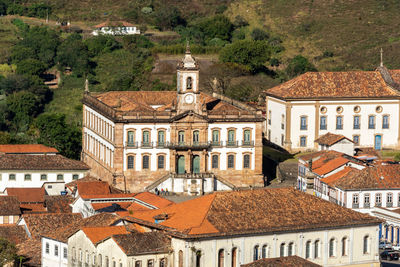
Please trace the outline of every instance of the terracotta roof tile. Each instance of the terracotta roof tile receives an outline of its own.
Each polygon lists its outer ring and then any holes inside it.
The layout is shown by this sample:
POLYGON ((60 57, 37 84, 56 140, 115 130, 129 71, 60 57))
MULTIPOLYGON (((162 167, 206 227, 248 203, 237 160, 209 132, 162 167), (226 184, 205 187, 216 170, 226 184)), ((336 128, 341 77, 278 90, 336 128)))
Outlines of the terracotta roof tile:
POLYGON ((17 197, 15 196, 0 196, 0 216, 4 216, 19 215, 21 214, 20 205, 20 203, 17 197))
POLYGON ((41 266, 41 242, 40 238, 32 238, 24 241, 24 242, 17 245, 18 251, 18 255, 24 256, 23 265, 24 266, 41 266))
POLYGON ((112 199, 129 198, 133 198, 135 194, 133 193, 125 193, 113 194, 109 193, 111 194, 100 194, 82 195, 80 194, 81 197, 85 199, 98 199, 103 198, 112 199))
MULTIPOLYGON (((350 71, 346 72, 308 72, 282 84, 265 91, 269 95, 284 99, 310 99, 333 98, 366 98, 395 97, 400 96, 400 93, 393 89, 392 89, 386 84, 379 71, 350 71)), ((398 76, 399 76, 400 70, 392 70, 390 71, 395 81, 399 82, 398 76)))
POLYGON ((45 199, 45 205, 48 213, 72 213, 72 209, 71 205, 74 199, 70 196, 66 195, 48 196, 46 194, 45 199))
POLYGON ((355 169, 345 175, 332 184, 340 188, 349 190, 353 189, 387 189, 400 188, 400 164, 395 164, 379 163, 375 165, 367 167, 361 170, 355 169))
POLYGON ((277 188, 275 189, 263 189, 228 192, 218 192, 181 203, 174 204, 159 210, 135 212, 129 216, 151 223, 155 222, 154 217, 158 215, 167 215, 165 221, 159 221, 158 225, 172 229, 169 233, 173 235, 179 233, 189 237, 198 236, 223 235, 230 234, 234 235, 248 233, 289 231, 324 228, 329 227, 346 227, 354 225, 378 224, 382 221, 377 218, 348 209, 291 188, 277 188))
POLYGON ((344 169, 338 172, 327 177, 321 179, 320 181, 331 186, 332 186, 334 182, 341 178, 345 176, 350 172, 357 169, 350 167, 345 167, 344 169))
POLYGON ((111 202, 113 203, 108 202, 106 203, 92 203, 92 206, 95 211, 112 206, 112 204, 116 204, 120 206, 120 207, 125 210, 133 203, 131 202, 111 202))
POLYGON ((342 135, 338 135, 329 132, 321 136, 314 141, 315 142, 321 145, 326 145, 330 146, 344 139, 346 139, 351 142, 354 143, 353 141, 346 137, 342 135))
POLYGON ((156 232, 140 233, 134 233, 114 235, 113 234, 112 238, 119 246, 125 253, 125 254, 129 256, 153 253, 168 253, 171 248, 171 239, 166 235, 161 232, 155 231, 156 232))
POLYGON ((118 27, 123 26, 128 27, 132 27, 136 26, 128 22, 124 21, 108 21, 94 26, 94 28, 111 27, 118 27))
POLYGON ((84 162, 70 159, 58 154, 56 155, 40 155, 18 154, 5 154, 0 156, 0 169, 3 170, 88 170, 89 168, 84 162))
POLYGON ((45 146, 40 144, 7 144, 5 145, 0 145, 0 153, 13 154, 29 154, 54 153, 58 153, 58 150, 54 148, 45 146))
POLYGON ((80 181, 78 180, 76 184, 79 195, 101 195, 110 194, 110 189, 108 183, 104 181, 80 181))
POLYGON ((25 230, 23 226, 11 225, 0 225, 0 237, 3 238, 4 238, 15 244, 18 244, 24 242, 28 237, 25 230))
POLYGON ((315 169, 314 166, 314 162, 313 165, 313 172, 321 176, 329 173, 351 161, 348 159, 343 157, 339 157, 333 159, 328 162, 323 162, 326 160, 322 159, 321 159, 315 162, 315 169))
POLYGON ((82 227, 81 229, 85 234, 91 241, 94 245, 95 244, 101 241, 110 236, 120 234, 127 234, 129 233, 126 228, 125 226, 106 226, 102 227, 82 227))
POLYGON ((242 267, 321 267, 321 265, 316 264, 302 258, 298 256, 287 256, 289 257, 269 258, 261 259, 248 264, 244 264, 240 266, 242 267))
POLYGON ((42 188, 6 188, 7 195, 10 196, 16 196, 23 205, 23 203, 27 204, 29 203, 33 204, 44 203, 45 190, 42 186, 42 188))
POLYGON ((148 192, 142 192, 140 193, 139 193, 134 196, 135 198, 154 206, 158 208, 163 208, 170 205, 175 203, 169 200, 152 193, 148 192))

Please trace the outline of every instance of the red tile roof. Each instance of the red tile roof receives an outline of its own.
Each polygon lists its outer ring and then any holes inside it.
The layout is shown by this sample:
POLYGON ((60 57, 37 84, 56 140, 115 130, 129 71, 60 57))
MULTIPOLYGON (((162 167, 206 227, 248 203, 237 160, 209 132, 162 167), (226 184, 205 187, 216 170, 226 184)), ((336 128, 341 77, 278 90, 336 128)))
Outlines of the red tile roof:
POLYGON ((92 203, 92 206, 95 211, 96 209, 96 211, 104 208, 109 207, 113 204, 117 204, 122 208, 126 210, 132 203, 133 202, 108 202, 104 203, 92 203))
POLYGON ((319 265, 304 259, 298 256, 287 256, 289 257, 268 258, 261 259, 253 262, 251 263, 241 265, 241 267, 321 267, 321 265, 319 265))
POLYGON ((131 256, 151 253, 153 254, 160 253, 168 253, 171 249, 171 240, 168 236, 161 232, 156 231, 154 232, 140 233, 134 232, 136 233, 123 234, 113 235, 112 238, 117 244, 124 252, 127 256, 131 256))
POLYGON ((346 137, 342 135, 334 134, 329 132, 321 136, 314 141, 315 142, 321 145, 325 145, 329 146, 333 145, 338 142, 344 139, 346 139, 351 142, 354 143, 353 141, 346 137))
MULTIPOLYGON (((265 91, 267 95, 283 99, 315 99, 338 98, 391 98, 400 96, 400 93, 387 84, 379 71, 349 71, 347 72, 308 72, 282 84, 265 91)), ((400 84, 400 70, 391 70, 390 72, 394 81, 400 84)))
POLYGON ((133 193, 127 193, 113 194, 109 193, 111 194, 100 194, 82 195, 80 193, 80 196, 84 199, 98 199, 103 198, 112 200, 110 199, 132 198, 133 198, 135 194, 133 193))
POLYGON ((10 225, 4 225, 0 224, 0 237, 3 238, 4 238, 15 244, 17 244, 21 243, 27 239, 28 237, 24 228, 24 226, 10 225))
POLYGON ((3 170, 89 170, 89 168, 84 162, 76 160, 69 159, 63 156, 58 154, 54 155, 41 155, 19 154, 0 154, 0 169, 3 170))
POLYGON ((135 195, 134 198, 142 201, 158 208, 163 208, 175 203, 169 200, 152 193, 148 192, 143 192, 135 195))
POLYGON ((42 188, 6 188, 7 195, 12 196, 16 196, 22 204, 23 203, 27 204, 29 203, 33 204, 44 203, 45 190, 42 186, 42 188))
POLYGON ((94 26, 94 28, 111 27, 122 27, 120 26, 128 27, 132 27, 136 26, 128 22, 124 21, 108 21, 94 26))
POLYGON ((314 168, 314 162, 313 165, 313 172, 321 176, 329 173, 346 164, 351 161, 348 159, 343 157, 339 157, 329 161, 329 163, 325 163, 324 161, 326 160, 322 159, 318 160, 315 162, 315 166, 317 166, 314 168))
POLYGON ((15 196, 0 196, 0 216, 9 216, 14 215, 16 216, 21 214, 20 203, 17 197, 15 196))
POLYGON ((273 189, 263 189, 226 192, 218 192, 181 203, 174 204, 159 210, 141 211, 135 212, 129 216, 138 223, 143 220, 156 227, 164 227, 172 235, 179 235, 184 238, 216 236, 221 235, 234 235, 254 233, 267 233, 298 230, 323 229, 327 227, 348 227, 358 225, 375 225, 382 223, 380 219, 348 209, 291 188, 277 188, 273 189), (161 219, 162 216, 164 219, 155 224, 155 218, 161 219))
POLYGON ((125 226, 107 226, 103 227, 84 227, 81 229, 85 234, 91 241, 94 245, 95 244, 101 241, 110 236, 120 234, 127 234, 129 233, 126 228, 125 226))
POLYGON ((350 167, 345 167, 344 169, 338 172, 327 177, 321 179, 320 181, 331 186, 333 186, 333 183, 339 179, 345 176, 350 172, 357 169, 350 167))
POLYGON ((40 144, 8 144, 4 145, 0 145, 0 153, 13 154, 31 154, 58 153, 58 150, 54 148, 45 146, 40 144))
POLYGON ((80 181, 78 180, 76 184, 77 186, 78 194, 81 195, 103 195, 110 194, 110 188, 107 182, 103 181, 80 181))

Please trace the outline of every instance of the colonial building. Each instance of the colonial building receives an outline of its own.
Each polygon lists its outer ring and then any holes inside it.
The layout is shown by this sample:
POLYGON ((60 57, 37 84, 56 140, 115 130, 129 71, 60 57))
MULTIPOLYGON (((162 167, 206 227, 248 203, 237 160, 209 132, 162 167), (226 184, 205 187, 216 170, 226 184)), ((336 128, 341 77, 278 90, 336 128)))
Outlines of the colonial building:
MULTIPOLYGON (((379 266, 378 231, 380 219, 348 209, 291 188, 281 188, 279 189, 264 189, 244 190, 232 192, 218 192, 180 203, 171 205, 163 209, 138 212, 131 214, 126 213, 126 219, 149 228, 158 229, 171 236, 171 244, 172 252, 170 266, 195 267, 213 267, 230 266, 237 267, 264 258, 272 258, 290 256, 298 256, 319 265, 328 266, 379 266)), ((133 261, 131 266, 136 266, 133 261)))
POLYGON ((209 95, 199 90, 199 68, 189 49, 177 68, 177 91, 113 91, 95 94, 86 91, 83 101, 83 141, 82 160, 92 168, 93 175, 116 185, 120 188, 132 191, 155 190, 193 194, 198 194, 219 190, 228 190, 238 187, 263 186, 262 165, 262 127, 263 117, 261 112, 242 103, 217 94, 209 95))
POLYGON ((285 148, 290 151, 300 151, 317 149, 317 144, 313 142, 321 135, 330 132, 343 135, 352 140, 356 146, 365 147, 373 147, 378 150, 384 148, 399 148, 400 144, 400 70, 388 70, 382 65, 374 71, 326 72, 310 72, 299 76, 287 82, 266 91, 266 106, 267 112, 266 135, 270 141, 285 148))
POLYGON ((140 34, 140 30, 134 25, 125 21, 118 21, 111 22, 107 21, 107 22, 102 23, 95 26, 93 27, 95 28, 92 33, 95 36, 103 34, 110 35, 125 35, 140 34))

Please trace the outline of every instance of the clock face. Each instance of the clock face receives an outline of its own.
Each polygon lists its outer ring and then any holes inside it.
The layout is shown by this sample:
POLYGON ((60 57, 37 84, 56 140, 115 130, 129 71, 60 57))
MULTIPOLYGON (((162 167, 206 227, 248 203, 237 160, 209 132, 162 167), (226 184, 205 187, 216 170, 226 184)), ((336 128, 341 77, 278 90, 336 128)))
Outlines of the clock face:
POLYGON ((190 104, 192 104, 194 100, 194 98, 193 94, 188 94, 184 97, 185 103, 190 104))

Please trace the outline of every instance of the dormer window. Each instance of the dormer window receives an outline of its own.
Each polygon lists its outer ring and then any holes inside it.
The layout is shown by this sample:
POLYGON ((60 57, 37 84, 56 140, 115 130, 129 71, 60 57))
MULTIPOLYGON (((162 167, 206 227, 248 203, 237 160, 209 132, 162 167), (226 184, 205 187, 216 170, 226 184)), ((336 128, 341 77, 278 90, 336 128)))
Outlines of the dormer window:
POLYGON ((188 90, 191 90, 192 88, 192 79, 193 78, 189 77, 188 76, 186 85, 188 90))

